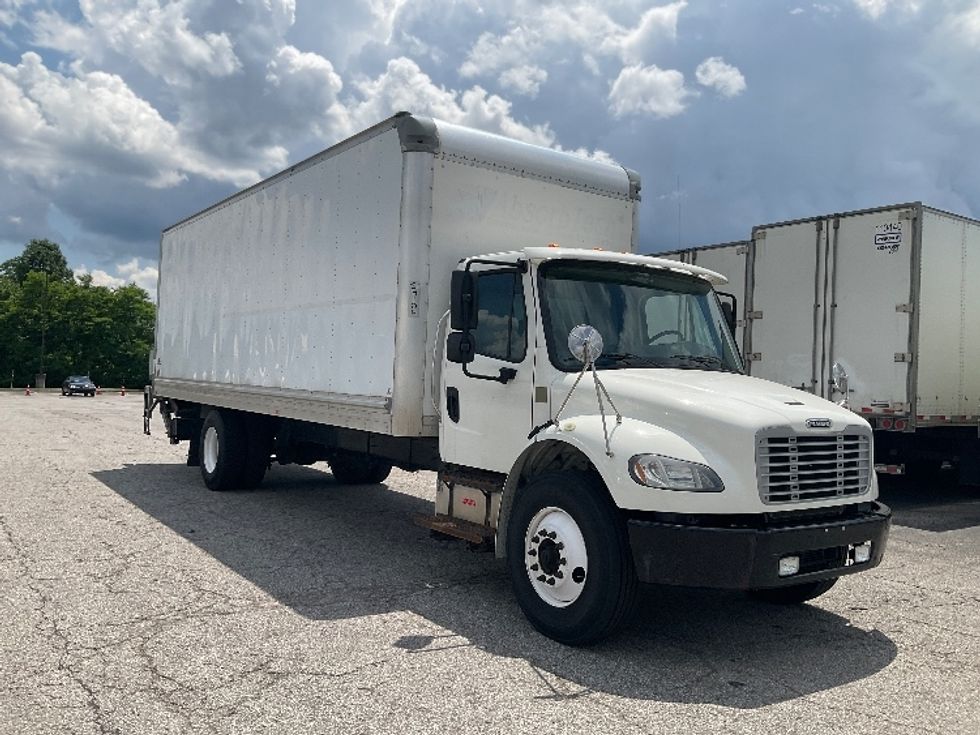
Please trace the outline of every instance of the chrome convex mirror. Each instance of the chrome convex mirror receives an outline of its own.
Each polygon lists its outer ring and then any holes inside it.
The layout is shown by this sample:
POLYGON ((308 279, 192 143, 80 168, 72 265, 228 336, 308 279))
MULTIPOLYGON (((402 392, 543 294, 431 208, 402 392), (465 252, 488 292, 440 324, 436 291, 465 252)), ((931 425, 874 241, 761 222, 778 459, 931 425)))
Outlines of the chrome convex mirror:
POLYGON ((849 409, 849 395, 848 374, 840 362, 834 362, 831 371, 831 383, 833 387, 838 393, 842 394, 842 398, 838 401, 838 405, 849 409))
POLYGON ((845 395, 848 393, 848 374, 840 362, 834 362, 833 364, 831 373, 832 383, 836 391, 845 395))
POLYGON ((573 328, 568 335, 568 347, 572 355, 578 360, 588 366, 592 364, 602 354, 604 343, 601 335, 595 327, 583 324, 573 328))
POLYGON ((573 328, 568 335, 568 347, 572 355, 584 365, 558 410, 550 420, 534 428, 527 437, 531 440, 537 433, 550 426, 555 426, 560 432, 562 429, 559 423, 561 414, 582 378, 588 372, 592 373, 603 430, 607 457, 613 456, 610 444, 610 433, 607 426, 603 396, 614 412, 617 426, 622 423, 623 416, 616 407, 601 381, 596 370, 595 362, 603 352, 603 338, 595 327, 583 324, 573 328))

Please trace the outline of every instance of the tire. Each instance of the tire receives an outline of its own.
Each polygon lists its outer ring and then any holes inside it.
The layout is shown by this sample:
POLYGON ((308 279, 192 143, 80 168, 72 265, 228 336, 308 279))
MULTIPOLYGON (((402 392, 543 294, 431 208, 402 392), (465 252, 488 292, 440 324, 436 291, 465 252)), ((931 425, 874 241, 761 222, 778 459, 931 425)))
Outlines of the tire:
POLYGON ((612 634, 626 619, 635 601, 637 582, 624 521, 599 483, 579 473, 559 472, 540 475, 529 482, 516 496, 509 521, 506 543, 508 571, 518 604, 534 628, 546 636, 567 645, 578 646, 595 643, 612 634))
POLYGON ((360 453, 340 451, 334 454, 328 462, 335 479, 339 484, 346 485, 378 484, 384 481, 389 475, 392 468, 391 463, 379 458, 360 453))
POLYGON ((206 486, 212 491, 226 491, 240 487, 242 473, 247 451, 247 438, 243 421, 241 416, 232 412, 213 409, 207 415, 202 425, 200 443, 200 468, 202 477, 206 486))
POLYGON ((788 605, 801 604, 822 595, 831 589, 836 584, 837 578, 800 584, 786 587, 759 589, 750 591, 750 595, 758 600, 774 604, 788 605))
POLYGON ((246 440, 247 449, 242 471, 240 486, 245 489, 254 489, 260 485, 268 468, 272 449, 273 434, 270 423, 265 419, 259 416, 251 416, 244 422, 247 433, 246 440))

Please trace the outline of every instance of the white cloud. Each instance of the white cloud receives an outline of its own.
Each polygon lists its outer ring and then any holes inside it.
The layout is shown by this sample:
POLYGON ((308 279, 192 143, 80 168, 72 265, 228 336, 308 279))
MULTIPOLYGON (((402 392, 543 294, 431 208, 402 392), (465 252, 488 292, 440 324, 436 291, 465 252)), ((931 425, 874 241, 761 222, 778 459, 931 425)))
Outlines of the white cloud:
POLYGON ((35 44, 69 53, 82 54, 97 60, 103 48, 122 54, 140 65, 151 74, 171 84, 189 85, 194 79, 204 76, 225 77, 241 70, 241 63, 234 51, 231 39, 227 33, 193 33, 188 15, 191 0, 176 0, 167 4, 154 0, 131 0, 118 3, 107 3, 100 0, 80 0, 79 5, 86 26, 73 25, 55 12, 38 12, 34 25, 35 44))
POLYGON ((642 62, 650 50, 656 47, 663 40, 676 41, 678 19, 680 12, 688 5, 685 0, 664 6, 650 8, 641 17, 637 26, 618 37, 614 35, 610 40, 609 47, 617 49, 624 62, 634 64, 642 62))
POLYGON ((668 118, 682 113, 686 106, 686 99, 697 95, 685 87, 683 74, 676 70, 664 70, 654 66, 633 65, 625 67, 613 83, 609 95, 610 110, 616 118, 631 114, 650 114, 658 118, 668 118))
POLYGON ((639 17, 634 25, 624 25, 618 22, 598 3, 539 2, 525 0, 517 2, 509 11, 510 27, 504 34, 482 33, 470 50, 459 70, 462 76, 471 77, 492 74, 504 69, 526 66, 539 66, 556 58, 566 58, 570 48, 583 57, 587 56, 594 60, 596 54, 616 58, 629 65, 641 64, 664 41, 673 42, 677 37, 678 16, 687 5, 686 0, 649 8, 639 17))
POLYGON ((0 25, 9 27, 14 25, 18 20, 21 7, 25 5, 30 0, 0 0, 0 25))
POLYGON ((84 72, 74 66, 71 77, 49 70, 37 53, 27 52, 17 66, 0 63, 0 104, 6 112, 0 118, 0 161, 4 166, 41 178, 56 180, 76 172, 84 172, 94 167, 104 172, 134 179, 152 187, 168 187, 179 183, 187 173, 195 173, 211 179, 245 183, 256 179, 256 171, 221 165, 189 150, 182 144, 178 131, 149 103, 135 94, 119 76, 102 72, 84 72))
POLYGON ((853 0, 854 3, 864 14, 873 19, 878 19, 888 11, 893 8, 909 13, 916 13, 919 11, 921 4, 920 0, 853 0))
POLYGON ((375 123, 398 111, 406 110, 497 133, 526 142, 549 146, 555 142, 555 135, 548 125, 526 125, 514 119, 511 113, 511 103, 497 95, 490 94, 478 85, 460 93, 435 85, 413 60, 401 57, 388 62, 385 72, 376 78, 361 80, 353 84, 361 99, 349 101, 344 112, 346 123, 344 133, 349 134, 375 123))
POLYGON ((158 269, 152 266, 140 267, 137 257, 115 265, 116 275, 111 275, 106 271, 99 269, 90 270, 84 265, 74 269, 74 274, 77 279, 85 275, 91 275, 93 286, 101 286, 111 288, 116 288, 132 283, 142 288, 148 292, 152 300, 156 300, 158 269))
POLYGON ((245 0, 219 5, 199 0, 122 0, 116 3, 81 0, 82 19, 77 23, 49 10, 35 13, 33 27, 35 42, 75 57, 72 67, 78 74, 91 67, 126 70, 137 64, 161 85, 141 80, 145 88, 156 90, 161 108, 168 110, 167 139, 160 144, 180 153, 175 175, 160 179, 163 184, 178 182, 184 173, 197 173, 212 179, 246 185, 288 164, 290 147, 314 137, 329 137, 337 118, 334 109, 342 82, 329 60, 318 54, 300 50, 283 40, 295 20, 295 0, 245 0))
POLYGON ((727 63, 720 57, 710 57, 701 63, 696 70, 697 81, 702 85, 713 89, 722 96, 728 98, 735 97, 746 89, 746 81, 738 68, 727 63))
POLYGON ((499 82, 502 88, 532 98, 537 97, 541 86, 547 79, 548 75, 546 71, 540 67, 529 65, 522 65, 504 71, 499 78, 499 82))
POLYGON ((502 36, 486 32, 480 35, 459 70, 460 75, 464 77, 473 77, 495 72, 505 68, 525 65, 525 62, 536 56, 545 44, 545 37, 536 29, 519 26, 502 36))

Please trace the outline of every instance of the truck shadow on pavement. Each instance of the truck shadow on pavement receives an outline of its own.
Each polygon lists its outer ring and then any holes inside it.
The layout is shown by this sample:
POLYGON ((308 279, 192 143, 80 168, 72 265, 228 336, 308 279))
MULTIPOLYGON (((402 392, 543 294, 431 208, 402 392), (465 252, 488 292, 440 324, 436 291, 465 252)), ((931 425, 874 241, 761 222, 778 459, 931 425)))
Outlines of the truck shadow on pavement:
POLYGON ((209 493, 202 487, 196 470, 173 464, 149 464, 92 473, 103 484, 299 614, 315 620, 336 620, 403 611, 423 617, 417 634, 399 636, 392 644, 412 655, 436 655, 447 648, 474 646, 493 655, 525 660, 541 680, 542 698, 575 698, 596 690, 628 698, 685 703, 709 703, 738 708, 757 708, 858 681, 885 668, 898 654, 894 642, 877 630, 865 631, 817 605, 777 607, 755 602, 740 594, 675 588, 643 588, 635 617, 621 634, 595 648, 567 648, 537 634, 526 622, 512 595, 502 562, 489 553, 471 550, 464 542, 437 538, 410 522, 414 514, 431 512, 431 501, 398 491, 396 477, 386 486, 342 487, 327 473, 304 467, 275 467, 260 490, 240 493, 209 493))
POLYGON ((934 532, 953 531, 980 526, 980 486, 957 486, 941 474, 933 478, 924 480, 905 477, 883 477, 879 479, 881 501, 893 509, 893 524, 934 532))

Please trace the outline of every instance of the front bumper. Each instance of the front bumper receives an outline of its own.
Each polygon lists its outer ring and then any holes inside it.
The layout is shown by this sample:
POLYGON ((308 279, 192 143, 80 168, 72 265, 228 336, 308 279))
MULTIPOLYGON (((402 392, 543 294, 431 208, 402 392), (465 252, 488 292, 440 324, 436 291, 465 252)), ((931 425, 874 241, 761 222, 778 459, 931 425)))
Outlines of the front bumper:
POLYGON ((831 520, 802 517, 764 524, 760 527, 743 527, 720 518, 712 525, 702 516, 688 524, 684 518, 652 519, 629 519, 628 524, 629 539, 638 576, 641 581, 650 583, 730 589, 752 589, 778 587, 834 578, 871 569, 880 563, 885 550, 891 517, 891 510, 882 503, 863 503, 859 512, 831 520), (778 576, 778 559, 790 555, 800 556, 800 573, 785 577, 778 576), (871 558, 867 562, 853 563, 853 545, 872 542, 871 558))

